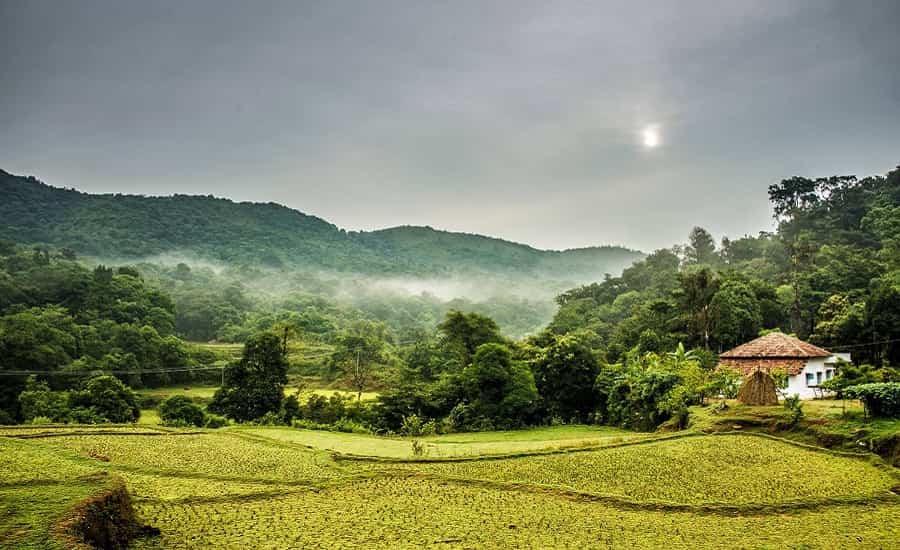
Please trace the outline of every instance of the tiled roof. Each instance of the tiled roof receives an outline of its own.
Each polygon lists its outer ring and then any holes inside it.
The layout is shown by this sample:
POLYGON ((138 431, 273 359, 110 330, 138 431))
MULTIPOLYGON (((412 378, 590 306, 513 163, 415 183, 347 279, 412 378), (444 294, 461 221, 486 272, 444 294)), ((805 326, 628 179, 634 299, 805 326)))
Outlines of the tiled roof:
POLYGON ((806 365, 806 359, 798 358, 725 358, 720 361, 719 366, 729 368, 736 371, 745 376, 751 374, 755 371, 760 370, 769 373, 776 370, 784 370, 788 375, 793 376, 800 374, 806 365))
POLYGON ((720 355, 721 358, 802 358, 827 357, 832 354, 826 350, 788 335, 778 332, 773 332, 739 346, 720 355))

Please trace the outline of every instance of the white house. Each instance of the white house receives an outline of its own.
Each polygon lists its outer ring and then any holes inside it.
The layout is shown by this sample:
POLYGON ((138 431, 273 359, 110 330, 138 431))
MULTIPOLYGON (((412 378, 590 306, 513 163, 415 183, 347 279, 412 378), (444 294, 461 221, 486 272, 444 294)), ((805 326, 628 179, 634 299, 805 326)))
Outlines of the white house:
POLYGON ((785 370, 788 375, 788 388, 784 391, 788 395, 798 394, 803 399, 810 399, 817 396, 817 389, 821 383, 835 376, 838 360, 850 361, 850 353, 833 353, 809 343, 779 332, 773 332, 739 346, 720 355, 720 366, 732 368, 745 376, 757 370, 768 372, 775 370, 785 370))

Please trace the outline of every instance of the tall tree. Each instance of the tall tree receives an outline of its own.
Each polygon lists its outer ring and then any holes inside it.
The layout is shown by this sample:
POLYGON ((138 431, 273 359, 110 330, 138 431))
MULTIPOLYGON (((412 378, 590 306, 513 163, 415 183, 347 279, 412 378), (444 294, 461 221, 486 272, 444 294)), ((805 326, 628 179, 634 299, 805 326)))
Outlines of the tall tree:
POLYGON ((334 373, 340 372, 351 384, 358 394, 358 400, 361 400, 362 393, 371 381, 376 366, 386 361, 385 344, 386 328, 384 324, 365 320, 361 320, 354 323, 350 328, 339 335, 336 342, 337 348, 329 361, 330 370, 334 373))
POLYGON ((491 318, 475 313, 466 313, 456 310, 452 310, 446 314, 445 320, 438 326, 441 337, 441 343, 454 364, 455 370, 460 370, 471 363, 477 349, 481 345, 487 343, 499 343, 503 341, 499 328, 491 318))
POLYGON ((680 307, 685 313, 688 327, 705 349, 709 349, 713 318, 712 309, 713 299, 719 287, 719 280, 716 274, 706 266, 699 269, 691 270, 680 273, 678 278, 679 286, 674 293, 680 307))
POLYGON ((226 367, 224 374, 224 385, 217 390, 209 407, 214 412, 225 415, 239 421, 247 421, 259 418, 270 412, 278 412, 283 398, 284 387, 287 382, 287 363, 280 335, 269 332, 263 332, 250 337, 245 344, 241 361, 226 367))
POLYGON ((685 250, 686 261, 691 264, 714 265, 718 260, 716 253, 715 241, 709 232, 701 227, 694 227, 689 236, 689 243, 685 250))
POLYGON ((597 395, 592 387, 599 373, 599 366, 589 347, 572 335, 554 337, 552 343, 542 351, 533 364, 532 369, 543 408, 548 416, 582 422, 586 422, 597 406, 597 395))

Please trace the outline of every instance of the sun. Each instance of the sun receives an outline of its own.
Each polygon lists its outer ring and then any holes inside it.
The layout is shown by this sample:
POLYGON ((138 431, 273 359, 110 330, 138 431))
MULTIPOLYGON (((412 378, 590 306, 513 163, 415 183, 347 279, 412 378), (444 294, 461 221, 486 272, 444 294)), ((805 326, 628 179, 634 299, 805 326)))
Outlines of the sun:
POLYGON ((654 148, 658 146, 660 142, 658 127, 654 126, 647 126, 641 131, 642 141, 644 147, 650 149, 654 148))

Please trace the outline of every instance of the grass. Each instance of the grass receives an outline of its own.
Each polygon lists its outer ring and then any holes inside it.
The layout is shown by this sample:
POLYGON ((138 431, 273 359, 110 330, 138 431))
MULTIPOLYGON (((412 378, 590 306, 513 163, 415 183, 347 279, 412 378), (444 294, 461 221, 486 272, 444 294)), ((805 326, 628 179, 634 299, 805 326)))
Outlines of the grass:
MULTIPOLYGON (((592 445, 646 436, 610 427, 572 426, 561 426, 528 430, 441 435, 419 438, 425 445, 427 457, 432 458, 505 454, 592 445)), ((345 433, 273 427, 235 428, 240 432, 272 439, 345 454, 390 458, 413 458, 412 438, 391 438, 345 433)))
POLYGON ((110 482, 109 476, 97 476, 99 469, 85 461, 79 461, 45 451, 41 446, 28 442, 0 437, 0 547, 25 549, 34 548, 63 548, 62 544, 53 537, 53 524, 77 502, 107 487, 110 482))
POLYGON ((141 508, 148 520, 162 527, 163 535, 157 546, 168 548, 405 548, 441 547, 460 548, 749 548, 893 548, 900 535, 900 506, 893 504, 880 507, 854 506, 767 516, 719 516, 675 512, 622 510, 601 504, 548 497, 542 494, 486 490, 482 488, 421 479, 384 478, 367 480, 314 492, 302 492, 280 495, 260 501, 193 503, 189 504, 149 503, 141 508))
POLYGON ((897 474, 874 458, 853 458, 751 435, 699 435, 642 441, 618 430, 563 426, 534 430, 427 437, 428 445, 471 456, 487 451, 521 452, 521 446, 544 450, 586 441, 615 444, 609 448, 557 452, 547 455, 447 463, 335 461, 328 449, 350 449, 362 454, 409 456, 411 440, 280 428, 241 427, 201 433, 141 431, 131 427, 96 429, 53 427, 55 437, 15 440, 8 436, 35 434, 29 430, 5 430, 0 438, 0 547, 55 548, 47 535, 53 524, 73 503, 96 489, 98 470, 125 478, 142 522, 159 527, 162 537, 139 541, 136 549, 341 547, 415 548, 436 546, 456 548, 492 547, 767 548, 891 548, 900 540, 900 498, 888 490, 899 482, 897 474))
POLYGON ((732 400, 727 402, 728 408, 723 411, 715 412, 712 407, 691 407, 690 428, 707 432, 740 429, 773 433, 798 441, 830 448, 855 451, 866 450, 876 453, 893 465, 900 466, 900 419, 865 419, 861 404, 857 401, 823 400, 803 401, 804 418, 794 425, 789 421, 790 414, 783 406, 757 407, 746 406, 732 400))
POLYGON ((442 476, 549 486, 573 491, 618 497, 628 501, 691 504, 775 504, 791 501, 842 497, 863 499, 887 493, 898 480, 892 473, 859 459, 819 453, 782 442, 746 435, 717 437, 697 437, 661 440, 600 450, 546 455, 492 462, 474 461, 442 464, 416 465, 442 476))

